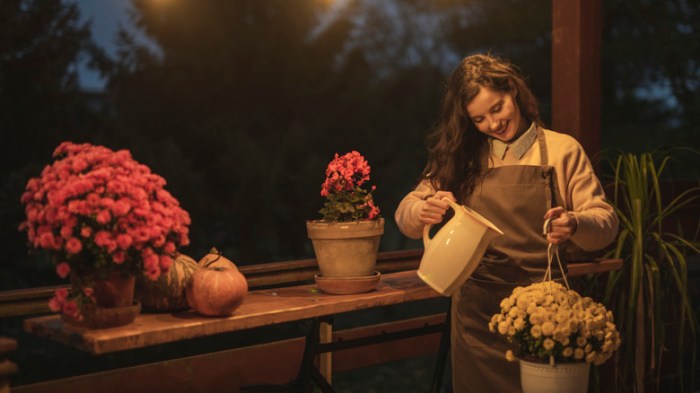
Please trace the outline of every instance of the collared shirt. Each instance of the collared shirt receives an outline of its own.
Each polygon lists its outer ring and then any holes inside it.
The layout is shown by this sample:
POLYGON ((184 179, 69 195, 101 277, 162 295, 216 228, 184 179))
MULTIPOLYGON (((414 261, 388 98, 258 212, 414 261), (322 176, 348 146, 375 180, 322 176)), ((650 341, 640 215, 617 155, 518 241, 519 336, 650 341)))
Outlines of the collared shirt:
POLYGON ((525 132, 513 142, 504 142, 495 138, 490 138, 492 154, 504 161, 507 151, 509 151, 514 155, 517 160, 521 160, 534 143, 537 137, 536 124, 533 122, 525 132))

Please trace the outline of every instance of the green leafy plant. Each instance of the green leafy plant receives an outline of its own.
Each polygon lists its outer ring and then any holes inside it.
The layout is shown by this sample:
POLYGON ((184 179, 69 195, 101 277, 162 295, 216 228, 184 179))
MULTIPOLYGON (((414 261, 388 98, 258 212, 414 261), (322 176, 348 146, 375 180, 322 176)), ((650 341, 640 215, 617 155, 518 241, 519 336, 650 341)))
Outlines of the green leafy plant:
MULTIPOLYGON (((700 199, 700 186, 692 186, 673 198, 663 194, 662 177, 680 148, 670 152, 657 151, 638 154, 621 153, 614 159, 608 160, 614 175, 613 204, 620 221, 620 229, 617 241, 606 257, 624 258, 624 265, 620 270, 609 273, 605 290, 604 303, 614 310, 623 340, 619 353, 616 386, 626 389, 633 385, 636 391, 643 391, 649 376, 659 382, 662 362, 667 351, 674 349, 675 356, 667 361, 675 372, 671 382, 664 382, 664 389, 668 389, 670 384, 678 383, 678 392, 684 389, 684 355, 690 342, 692 369, 695 369, 697 354, 698 320, 693 308, 688 290, 688 254, 700 252, 696 233, 686 237, 681 229, 670 230, 682 210, 700 199)), ((694 376, 690 375, 690 385, 694 386, 694 376)))

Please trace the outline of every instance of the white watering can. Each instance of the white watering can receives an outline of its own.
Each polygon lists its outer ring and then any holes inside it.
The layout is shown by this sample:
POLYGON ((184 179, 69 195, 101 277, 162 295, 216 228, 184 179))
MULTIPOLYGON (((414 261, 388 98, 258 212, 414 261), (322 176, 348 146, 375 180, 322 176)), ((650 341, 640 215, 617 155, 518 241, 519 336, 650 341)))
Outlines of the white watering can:
POLYGON ((424 253, 417 274, 425 283, 444 296, 449 296, 469 278, 481 261, 488 245, 492 239, 504 233, 492 223, 476 212, 448 199, 444 199, 454 211, 454 215, 437 233, 431 240, 429 231, 432 225, 426 225, 423 231, 424 253))

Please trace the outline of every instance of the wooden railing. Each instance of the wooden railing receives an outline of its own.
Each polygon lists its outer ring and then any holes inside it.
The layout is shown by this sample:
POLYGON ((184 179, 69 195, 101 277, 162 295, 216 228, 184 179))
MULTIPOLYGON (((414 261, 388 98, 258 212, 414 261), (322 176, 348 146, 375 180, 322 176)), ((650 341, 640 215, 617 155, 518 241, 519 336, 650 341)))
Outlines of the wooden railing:
MULTIPOLYGON (((319 272, 317 263, 315 259, 305 259, 279 262, 264 263, 252 265, 239 266, 239 270, 244 274, 251 289, 288 285, 314 280, 314 275, 319 272)), ((50 312, 48 305, 48 301, 53 295, 56 289, 69 287, 65 285, 57 285, 16 290, 0 291, 0 318, 41 314, 50 312)), ((422 250, 406 250, 402 251, 384 252, 379 254, 377 262, 377 270, 384 273, 417 269, 422 255, 422 250)))

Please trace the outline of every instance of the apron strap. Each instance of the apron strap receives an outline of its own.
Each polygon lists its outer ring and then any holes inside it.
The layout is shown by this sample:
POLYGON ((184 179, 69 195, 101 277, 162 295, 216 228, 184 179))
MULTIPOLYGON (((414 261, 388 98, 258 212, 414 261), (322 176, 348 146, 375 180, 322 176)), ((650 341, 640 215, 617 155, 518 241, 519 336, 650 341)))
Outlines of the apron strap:
POLYGON ((552 177, 553 168, 548 165, 548 155, 547 146, 543 129, 537 125, 537 138, 540 152, 543 175, 545 183, 546 203, 546 209, 548 210, 557 205, 557 202, 554 194, 553 175, 552 177))
POLYGON ((542 128, 536 125, 537 137, 538 142, 541 158, 541 166, 548 166, 548 154, 546 142, 544 132, 542 128))

